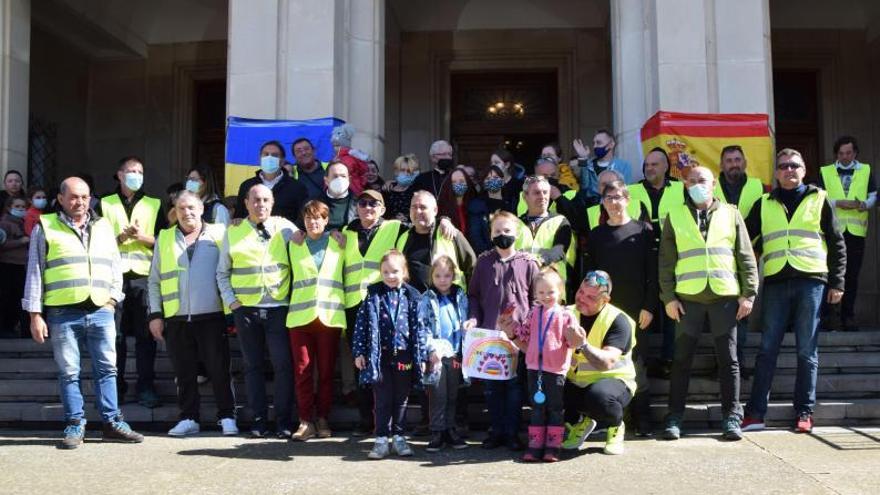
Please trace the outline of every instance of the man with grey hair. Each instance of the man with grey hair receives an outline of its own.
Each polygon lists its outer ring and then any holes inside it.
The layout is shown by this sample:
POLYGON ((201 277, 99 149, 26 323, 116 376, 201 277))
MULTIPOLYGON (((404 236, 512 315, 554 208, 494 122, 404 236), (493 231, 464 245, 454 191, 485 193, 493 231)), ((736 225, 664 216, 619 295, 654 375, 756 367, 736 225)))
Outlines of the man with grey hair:
POLYGON ((439 197, 439 193, 446 182, 454 165, 453 156, 453 148, 446 140, 439 140, 432 143, 429 150, 429 157, 433 167, 431 171, 422 172, 415 180, 412 187, 414 191, 423 190, 430 192, 436 197, 439 197))
POLYGON ((24 298, 21 307, 30 314, 32 338, 41 345, 50 336, 56 364, 66 427, 59 448, 72 450, 83 443, 86 421, 80 384, 80 344, 87 348, 92 361, 96 406, 103 422, 103 440, 130 443, 143 442, 143 436, 133 431, 123 419, 118 406, 114 311, 117 304, 124 299, 121 260, 113 229, 109 222, 90 209, 90 189, 81 178, 71 177, 62 182, 57 199, 61 209, 58 213, 44 214, 32 232, 24 298))

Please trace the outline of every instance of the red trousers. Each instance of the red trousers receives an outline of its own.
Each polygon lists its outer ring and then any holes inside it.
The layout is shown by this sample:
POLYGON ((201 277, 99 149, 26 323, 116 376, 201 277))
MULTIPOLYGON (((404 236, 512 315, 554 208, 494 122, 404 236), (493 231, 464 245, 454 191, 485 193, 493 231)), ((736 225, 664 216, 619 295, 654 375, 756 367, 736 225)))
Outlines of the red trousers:
POLYGON ((313 421, 315 410, 318 418, 328 418, 332 404, 333 392, 333 378, 340 339, 341 329, 325 327, 317 318, 307 325, 291 329, 289 333, 291 350, 294 363, 294 379, 298 413, 301 421, 313 421), (313 370, 317 366, 318 380, 317 401, 315 398, 313 370))

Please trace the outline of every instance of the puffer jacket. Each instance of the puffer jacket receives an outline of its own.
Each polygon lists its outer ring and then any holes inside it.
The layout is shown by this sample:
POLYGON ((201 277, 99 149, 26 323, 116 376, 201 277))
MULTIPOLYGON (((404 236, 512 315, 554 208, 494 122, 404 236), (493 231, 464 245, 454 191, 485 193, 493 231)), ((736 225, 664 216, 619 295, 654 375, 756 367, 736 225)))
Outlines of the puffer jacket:
MULTIPOLYGON (((439 310, 439 296, 432 288, 423 293, 418 312, 418 318, 426 336, 426 357, 435 350, 434 341, 442 339, 449 340, 449 336, 442 336, 437 321, 439 310)), ((461 325, 468 319, 468 300, 466 291, 453 284, 451 298, 461 325)), ((464 345, 464 330, 460 328, 456 331, 460 336, 460 346, 464 345)), ((455 349, 457 359, 461 359, 462 348, 455 349)), ((470 384, 468 377, 463 377, 465 384, 470 384)))

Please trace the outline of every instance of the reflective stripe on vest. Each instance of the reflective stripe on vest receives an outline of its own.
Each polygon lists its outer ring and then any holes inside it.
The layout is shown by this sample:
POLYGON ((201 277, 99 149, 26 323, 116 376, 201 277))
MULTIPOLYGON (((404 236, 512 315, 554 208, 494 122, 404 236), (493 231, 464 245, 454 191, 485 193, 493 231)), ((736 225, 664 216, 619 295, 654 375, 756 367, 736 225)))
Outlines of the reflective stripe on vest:
POLYGON ((669 214, 670 224, 673 228, 678 256, 675 267, 676 286, 674 291, 679 294, 692 295, 701 293, 708 285, 714 294, 721 296, 731 296, 739 294, 735 255, 737 230, 736 225, 737 211, 735 207, 723 203, 718 205, 710 220, 705 241, 688 206, 683 205, 671 210, 669 214))
MULTIPOLYGON (((111 225, 114 235, 117 236, 126 228, 137 223, 141 231, 151 236, 155 230, 156 222, 160 211, 161 203, 159 199, 147 196, 141 197, 133 207, 131 218, 128 218, 125 207, 118 193, 102 198, 101 203, 102 213, 111 225)), ((141 275, 148 275, 153 255, 153 249, 134 239, 128 239, 119 246, 120 256, 122 261, 121 268, 123 273, 132 272, 141 275)))
MULTIPOLYGON (((821 168, 822 177, 829 199, 834 201, 847 200, 866 201, 868 193, 868 185, 870 174, 870 166, 862 163, 854 172, 848 193, 845 192, 835 163, 821 168)), ((868 222, 868 211, 860 211, 856 209, 844 209, 835 207, 835 215, 842 230, 846 231, 855 236, 866 237, 868 222)))
MULTIPOLYGON (((435 231, 435 236, 431 253, 431 264, 440 256, 444 255, 448 256, 452 261, 456 268, 456 275, 453 283, 467 291, 466 279, 458 263, 456 250, 454 242, 442 236, 439 227, 435 231)), ((403 253, 410 231, 408 230, 401 235, 397 242, 396 248, 403 253)))
POLYGON ((236 297, 244 306, 253 306, 259 304, 283 303, 287 304, 290 286, 290 267, 287 247, 283 234, 279 231, 275 232, 268 242, 264 242, 249 221, 245 220, 237 226, 229 227, 227 231, 229 246, 229 254, 232 262, 230 282, 236 297))
POLYGON ((396 220, 387 220, 382 222, 369 245, 365 256, 361 255, 358 244, 358 233, 345 228, 343 232, 346 236, 344 277, 345 293, 345 308, 352 308, 361 302, 365 298, 368 286, 381 280, 380 263, 382 257, 395 246, 398 237, 401 224, 396 220))
MULTIPOLYGON (((742 217, 746 218, 754 205, 761 197, 764 193, 762 183, 759 179, 751 177, 747 177, 746 182, 741 190, 739 200, 736 206, 740 212, 742 217)), ((723 203, 729 204, 724 194, 721 184, 723 178, 719 176, 714 189, 714 196, 723 203)))
POLYGON ((761 236, 763 247, 762 258, 764 262, 763 268, 764 276, 769 276, 780 272, 786 264, 799 271, 806 273, 827 273, 827 247, 821 229, 821 217, 827 194, 823 189, 805 196, 789 221, 787 218, 784 206, 778 201, 771 199, 767 193, 762 197, 761 212, 761 236))
POLYGON ((48 306, 66 306, 80 303, 90 299, 97 307, 109 303, 113 277, 112 262, 116 244, 111 224, 101 217, 91 225, 88 238, 89 242, 88 249, 84 247, 77 234, 59 218, 57 213, 40 215, 40 220, 47 244, 46 262, 43 277, 43 305, 48 306))
MULTIPOLYGON (((160 295, 164 317, 168 318, 177 315, 180 309, 179 276, 186 269, 179 265, 178 261, 184 252, 176 241, 176 234, 177 226, 161 230, 156 242, 159 255, 159 263, 160 295)), ((226 229, 224 225, 207 223, 203 225, 209 238, 214 241, 218 249, 222 248, 223 237, 226 229)), ((229 309, 224 303, 224 313, 229 314, 229 309)), ((207 288, 197 288, 196 290, 207 290, 207 288)))
MULTIPOLYGON (((631 328, 631 347, 629 351, 621 355, 611 370, 599 370, 592 366, 583 354, 579 350, 573 353, 574 360, 567 374, 567 379, 578 387, 583 388, 602 379, 615 378, 622 380, 634 396, 636 391, 635 368, 632 358, 632 351, 636 345, 635 321, 618 308, 608 303, 600 312, 588 332, 587 341, 593 347, 601 349, 606 335, 615 319, 620 315, 624 315, 631 328)), ((575 316, 576 321, 580 322, 580 315, 575 306, 569 308, 575 316)))
POLYGON ((335 239, 331 237, 328 241, 320 270, 316 265, 306 242, 299 244, 289 243, 289 256, 292 261, 293 281, 289 308, 286 323, 289 328, 305 326, 317 318, 325 327, 344 329, 346 325, 344 297, 343 270, 344 252, 335 239))
POLYGON ((643 183, 641 182, 628 186, 629 191, 631 196, 628 208, 629 216, 634 219, 639 219, 641 215, 641 209, 640 204, 644 205, 651 223, 659 224, 662 229, 665 219, 671 209, 680 205, 684 204, 684 187, 682 182, 678 181, 670 181, 668 185, 664 188, 658 207, 658 212, 654 212, 651 200, 643 183))
POLYGON ((587 212, 588 224, 590 230, 592 230, 599 226, 599 224, 601 213, 601 205, 595 205, 587 208, 587 212))
MULTIPOLYGON (((563 222, 568 221, 563 215, 557 215, 543 221, 533 236, 530 227, 520 220, 519 231, 515 245, 517 250, 527 251, 537 255, 545 255, 555 247, 553 243, 557 231, 563 222)), ((575 259, 575 240, 573 235, 572 239, 566 251, 564 259, 552 264, 565 282, 567 275, 566 264, 573 266, 575 259)))

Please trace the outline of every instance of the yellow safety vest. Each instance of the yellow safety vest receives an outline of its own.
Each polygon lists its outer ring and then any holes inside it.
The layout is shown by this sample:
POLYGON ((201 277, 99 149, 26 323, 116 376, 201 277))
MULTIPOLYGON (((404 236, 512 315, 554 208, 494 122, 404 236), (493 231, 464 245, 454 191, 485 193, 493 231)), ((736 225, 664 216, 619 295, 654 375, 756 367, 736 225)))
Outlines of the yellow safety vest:
MULTIPOLYGON (((622 380, 633 395, 636 391, 636 372, 632 357, 632 351, 636 345, 635 321, 618 308, 608 303, 602 309, 588 332, 587 341, 591 346, 601 349, 606 335, 615 319, 620 315, 625 315, 631 329, 631 346, 629 351, 621 355, 611 370, 597 370, 580 351, 576 350, 573 354, 573 362, 567 374, 567 380, 580 388, 584 388, 591 384, 603 379, 615 378, 622 380)), ((574 305, 570 309, 580 322, 580 314, 574 305)))
MULTIPOLYGON (((296 180, 298 179, 299 167, 295 164, 293 164, 291 168, 292 172, 290 174, 292 178, 296 180)), ((320 160, 316 160, 318 163, 323 169, 325 171, 327 170, 329 163, 330 162, 321 162, 320 160)))
POLYGON ((349 230, 346 226, 343 232, 346 236, 344 277, 345 303, 346 308, 351 308, 361 303, 366 296, 369 285, 381 280, 380 262, 383 256, 390 250, 395 247, 401 225, 398 220, 385 220, 378 228, 364 256, 362 256, 359 249, 357 232, 349 230))
POLYGON ((245 306, 253 306, 258 304, 281 303, 287 304, 290 287, 290 264, 286 242, 281 231, 276 231, 268 242, 264 242, 250 221, 244 220, 237 226, 229 227, 227 231, 229 253, 232 263, 230 282, 238 301, 245 306))
POLYGON ((289 243, 289 254, 292 261, 293 279, 291 298, 286 324, 290 328, 304 326, 318 318, 323 325, 332 328, 345 328, 346 324, 344 297, 343 268, 344 252, 336 240, 330 236, 321 267, 317 267, 305 241, 301 244, 289 243))
MULTIPOLYGON (((432 263, 439 255, 446 255, 452 260, 456 268, 456 274, 453 283, 467 291, 466 279, 463 272, 458 264, 457 255, 454 242, 442 236, 439 228, 435 228, 435 237, 431 254, 431 259, 432 263)), ((399 238, 396 246, 397 250, 403 252, 410 233, 408 229, 399 238)))
MULTIPOLYGON (((870 164, 861 164, 854 171, 848 193, 845 193, 835 163, 821 167, 821 173, 828 196, 831 201, 846 200, 866 201, 868 193, 868 185, 870 174, 870 164)), ((866 237, 868 222, 868 211, 850 210, 835 207, 835 215, 843 230, 855 236, 866 237)))
POLYGON ((651 223, 658 223, 662 228, 666 217, 671 209, 677 206, 684 204, 684 186, 682 182, 678 181, 669 181, 669 183, 664 189, 659 203, 657 212, 653 211, 652 203, 644 184, 641 182, 628 186, 631 198, 628 207, 629 216, 634 219, 639 219, 641 214, 641 209, 640 204, 644 205, 651 223))
POLYGON ((784 206, 778 201, 770 199, 769 194, 762 196, 761 215, 761 235, 763 246, 762 259, 764 263, 763 271, 765 277, 780 272, 786 264, 799 271, 807 273, 827 273, 827 247, 821 228, 821 217, 827 194, 823 189, 805 196, 789 221, 787 218, 784 206))
POLYGON ((90 299, 93 304, 101 307, 110 301, 110 291, 113 281, 112 262, 116 243, 111 225, 106 219, 100 218, 91 225, 88 238, 88 248, 84 247, 78 235, 60 219, 57 213, 40 215, 40 220, 47 245, 47 249, 43 279, 43 305, 48 306, 64 306, 77 304, 90 299))
MULTIPOLYGON (((744 218, 748 216, 753 206, 761 197, 764 194, 763 185, 760 179, 748 177, 741 191, 737 207, 744 218)), ((721 186, 721 182, 723 178, 719 176, 714 189, 714 196, 723 203, 728 203, 721 186)))
POLYGON ((684 204, 669 211, 669 220, 674 232, 678 257, 675 267, 676 286, 675 293, 693 295, 701 293, 708 285, 714 294, 721 296, 739 296, 739 287, 736 271, 735 251, 736 247, 736 223, 738 212, 735 207, 721 203, 713 213, 709 225, 706 239, 704 239, 688 207, 684 204))
MULTIPOLYGON (((176 234, 177 226, 161 230, 156 241, 159 254, 160 294, 164 318, 169 318, 175 316, 180 308, 179 279, 185 268, 179 265, 178 261, 184 252, 176 242, 176 234)), ((222 249, 222 243, 226 228, 223 224, 215 224, 205 223, 204 228, 207 235, 217 244, 218 249, 222 249)), ((224 305, 224 312, 229 314, 229 308, 224 305)), ((201 288, 208 291, 210 288, 201 288)))
POLYGON ((595 205, 587 208, 586 214, 587 212, 588 223, 589 229, 592 230, 599 226, 600 219, 601 215, 601 205, 595 205))
MULTIPOLYGON (((517 216, 522 216, 526 214, 528 210, 528 206, 525 199, 525 193, 524 191, 520 193, 516 208, 517 216)), ((577 195, 577 191, 573 190, 569 190, 562 193, 562 197, 571 200, 577 195)), ((557 210, 555 201, 551 200, 548 207, 548 212, 555 213, 557 210)))
MULTIPOLYGON (((119 194, 113 194, 102 198, 101 203, 102 214, 111 224, 114 236, 118 236, 124 229, 137 222, 143 232, 152 236, 160 210, 161 203, 159 199, 147 196, 141 197, 134 206, 132 210, 131 218, 128 218, 125 207, 119 194)), ((121 269, 123 273, 133 272, 140 275, 149 275, 153 253, 153 249, 134 239, 128 239, 118 246, 122 262, 121 269)))
MULTIPOLYGON (((532 234, 531 229, 520 219, 520 224, 519 231, 515 245, 516 249, 530 252, 537 255, 554 247, 553 243, 555 235, 561 224, 567 220, 563 215, 556 215, 542 222, 539 226, 536 232, 532 234)), ((574 234, 572 238, 564 259, 554 263, 554 266, 564 281, 567 279, 566 263, 573 267, 575 259, 575 245, 574 234)))

